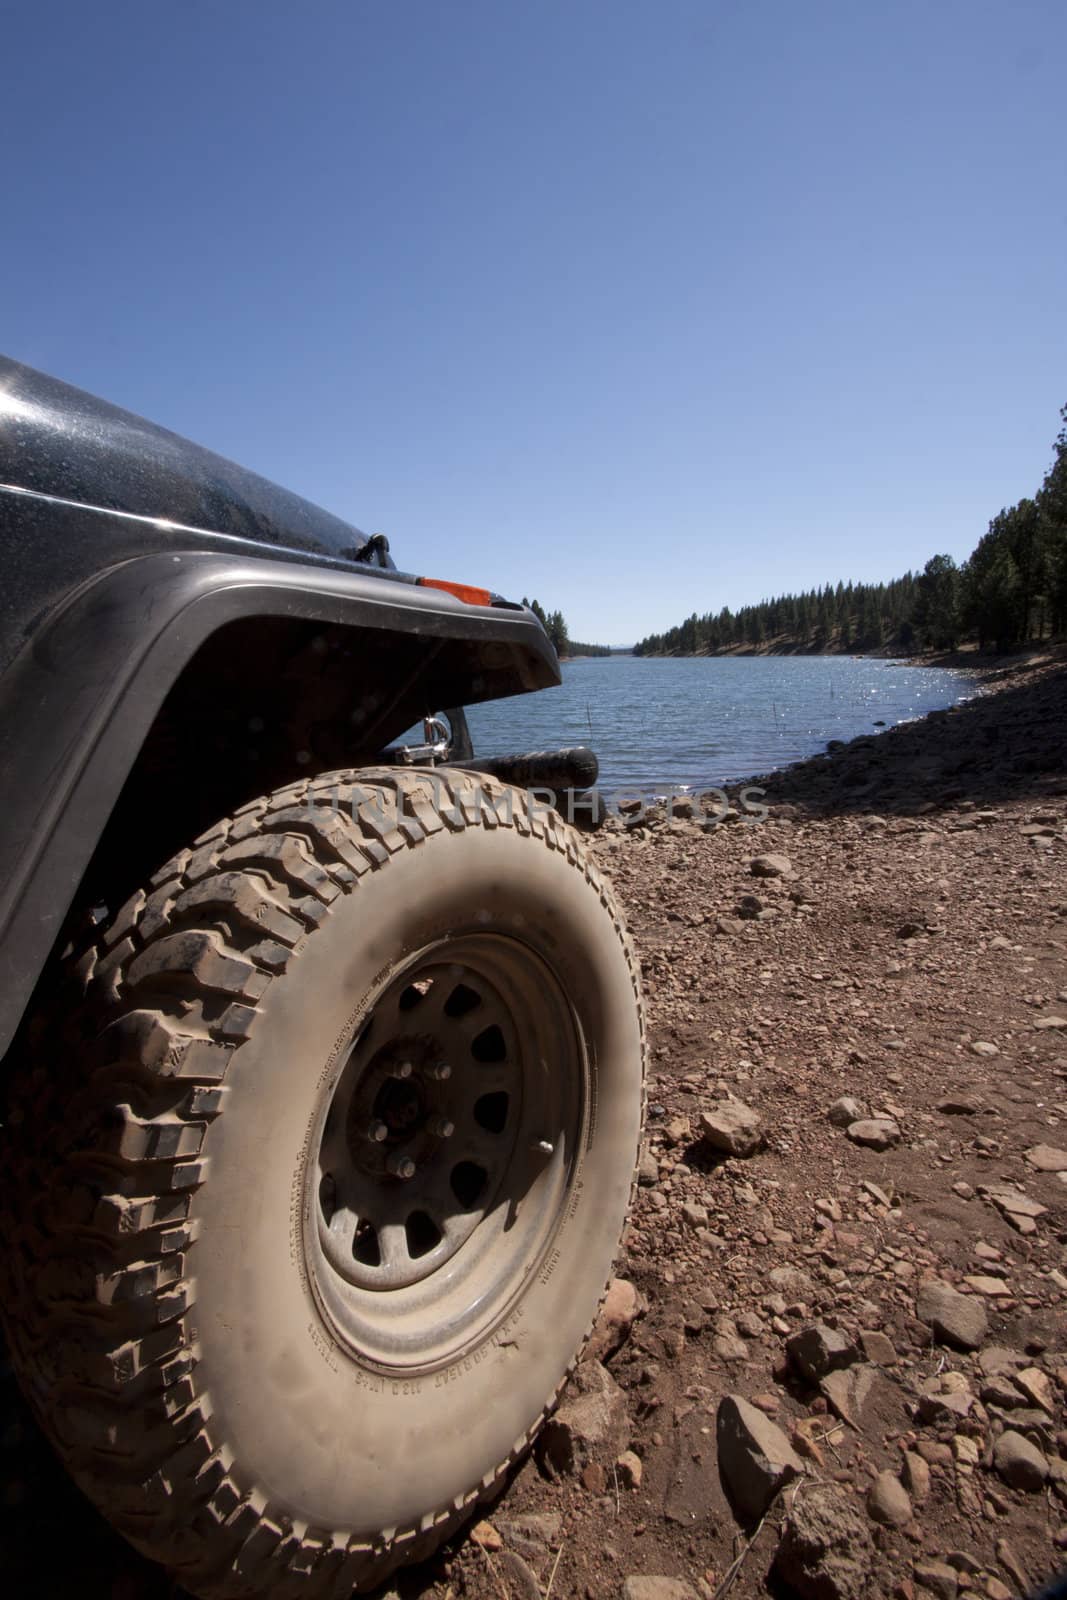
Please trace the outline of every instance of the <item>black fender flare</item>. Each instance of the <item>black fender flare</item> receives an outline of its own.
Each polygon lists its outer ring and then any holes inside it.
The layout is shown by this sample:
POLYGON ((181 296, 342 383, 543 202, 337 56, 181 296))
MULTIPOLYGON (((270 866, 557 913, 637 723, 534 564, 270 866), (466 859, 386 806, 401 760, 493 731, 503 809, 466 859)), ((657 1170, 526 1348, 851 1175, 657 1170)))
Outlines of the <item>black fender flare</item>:
POLYGON ((59 933, 105 823, 165 697, 202 644, 225 624, 248 617, 280 617, 411 636, 413 669, 432 660, 434 683, 443 704, 461 705, 556 685, 561 677, 548 637, 529 611, 510 607, 470 606, 445 592, 386 574, 177 548, 124 560, 82 583, 34 632, 0 682, 0 765, 4 827, 0 834, 0 1055, 7 1048, 38 975, 59 933))

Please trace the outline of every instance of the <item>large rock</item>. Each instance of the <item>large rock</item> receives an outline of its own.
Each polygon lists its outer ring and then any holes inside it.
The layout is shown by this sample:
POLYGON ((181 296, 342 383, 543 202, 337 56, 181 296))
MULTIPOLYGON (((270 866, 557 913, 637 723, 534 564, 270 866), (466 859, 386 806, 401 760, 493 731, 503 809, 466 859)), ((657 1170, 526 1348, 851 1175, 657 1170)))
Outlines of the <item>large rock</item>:
POLYGON ((634 1285, 627 1280, 614 1278, 611 1283, 586 1350, 586 1358, 603 1362, 618 1351, 628 1338, 631 1329, 641 1310, 640 1296, 634 1285))
POLYGON ((550 1476, 580 1473, 596 1456, 609 1451, 616 1456, 628 1429, 628 1418, 623 1391, 599 1362, 586 1360, 579 1365, 571 1382, 567 1397, 542 1430, 538 1447, 541 1461, 550 1476))
POLYGON ((699 1123, 703 1139, 714 1148, 731 1155, 742 1157, 752 1154, 762 1143, 761 1120, 751 1108, 736 1100, 720 1101, 701 1113, 699 1123))
POLYGON ((851 1365, 858 1357, 857 1347, 847 1335, 822 1323, 814 1323, 800 1330, 787 1339, 786 1350, 791 1364, 807 1382, 814 1384, 829 1372, 851 1365))
POLYGON ((741 1396, 727 1395, 720 1402, 717 1415, 717 1448, 720 1474, 734 1506, 743 1518, 755 1521, 764 1513, 779 1490, 804 1472, 804 1465, 779 1427, 741 1396))
POLYGON ((999 1437, 994 1447, 994 1465, 999 1475, 1012 1487, 1029 1492, 1040 1492, 1048 1476, 1048 1460, 1025 1436, 1013 1430, 1007 1430, 999 1437))
POLYGON ((975 1350, 983 1343, 988 1327, 988 1318, 983 1302, 976 1297, 962 1295, 946 1282, 931 1279, 920 1287, 916 1301, 916 1314, 919 1320, 930 1325, 936 1334, 949 1343, 966 1350, 975 1350))
POLYGON ((796 1496, 786 1521, 783 1535, 775 1560, 775 1571, 805 1600, 866 1600, 873 1564, 873 1549, 869 1528, 840 1487, 817 1483, 796 1496))

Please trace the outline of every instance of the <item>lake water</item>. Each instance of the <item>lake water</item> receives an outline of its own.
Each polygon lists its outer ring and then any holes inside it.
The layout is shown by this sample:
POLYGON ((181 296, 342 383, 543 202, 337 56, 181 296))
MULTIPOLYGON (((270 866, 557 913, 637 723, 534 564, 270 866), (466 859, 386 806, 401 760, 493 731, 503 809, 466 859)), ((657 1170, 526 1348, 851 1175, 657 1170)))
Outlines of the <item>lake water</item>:
POLYGON ((920 667, 893 660, 843 657, 737 657, 658 659, 619 656, 578 660, 564 665, 561 687, 469 708, 468 716, 477 753, 489 755, 589 744, 600 758, 600 785, 605 791, 630 787, 660 789, 671 785, 716 786, 780 767, 825 749, 827 741, 877 732, 877 722, 890 726, 971 697, 977 685, 964 674, 920 667))

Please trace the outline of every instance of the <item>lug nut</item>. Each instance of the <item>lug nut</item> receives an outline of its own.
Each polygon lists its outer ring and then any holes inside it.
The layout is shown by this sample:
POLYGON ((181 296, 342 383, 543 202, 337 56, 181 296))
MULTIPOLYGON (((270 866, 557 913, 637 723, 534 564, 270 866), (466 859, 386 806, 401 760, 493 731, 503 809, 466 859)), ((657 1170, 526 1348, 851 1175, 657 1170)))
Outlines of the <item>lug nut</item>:
POLYGON ((535 1149, 539 1152, 547 1156, 554 1154, 554 1143, 543 1139, 536 1142, 535 1149))
POLYGON ((401 1080, 405 1080, 411 1077, 413 1069, 411 1061, 402 1061, 392 1068, 392 1076, 401 1080))
POLYGON ((429 1124, 429 1130, 432 1135, 441 1139, 449 1139, 455 1131, 455 1124, 445 1116, 439 1116, 432 1119, 429 1124))
POLYGON ((391 1174, 403 1180, 407 1180, 413 1177, 416 1169, 414 1161, 408 1156, 398 1153, 394 1153, 388 1157, 386 1164, 387 1169, 391 1174))
POLYGON ((377 1119, 372 1119, 367 1126, 366 1135, 371 1142, 382 1143, 388 1136, 388 1127, 385 1122, 377 1119))
POLYGON ((444 1081, 450 1078, 452 1070, 450 1065, 446 1062, 439 1062, 427 1068, 427 1074, 430 1079, 436 1081, 444 1081))

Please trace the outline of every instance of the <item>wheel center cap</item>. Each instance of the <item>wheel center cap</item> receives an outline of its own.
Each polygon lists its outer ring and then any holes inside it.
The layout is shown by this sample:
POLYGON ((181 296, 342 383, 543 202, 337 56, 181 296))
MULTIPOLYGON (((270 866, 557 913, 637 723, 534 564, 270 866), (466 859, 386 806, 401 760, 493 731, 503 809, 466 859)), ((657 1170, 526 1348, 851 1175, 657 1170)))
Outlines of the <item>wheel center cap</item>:
POLYGON ((375 1099, 374 1114, 386 1124, 390 1137, 405 1136, 418 1124, 423 1112, 422 1092, 415 1081, 390 1077, 383 1084, 375 1099))

